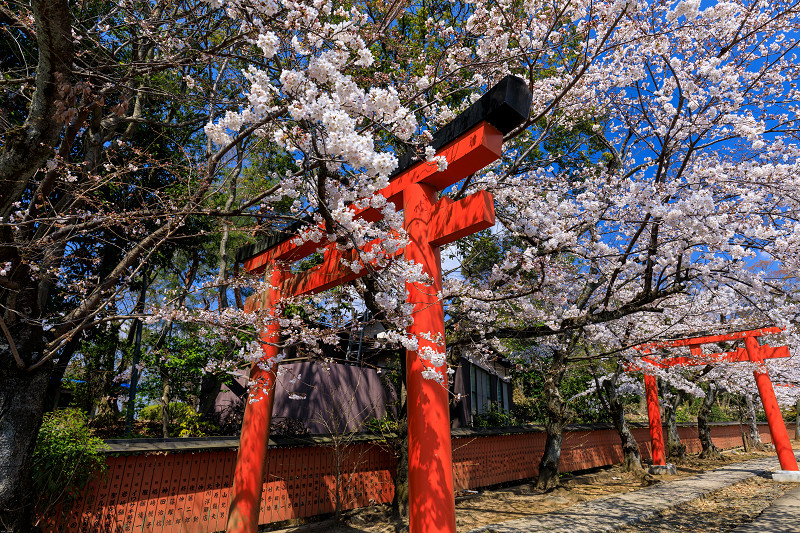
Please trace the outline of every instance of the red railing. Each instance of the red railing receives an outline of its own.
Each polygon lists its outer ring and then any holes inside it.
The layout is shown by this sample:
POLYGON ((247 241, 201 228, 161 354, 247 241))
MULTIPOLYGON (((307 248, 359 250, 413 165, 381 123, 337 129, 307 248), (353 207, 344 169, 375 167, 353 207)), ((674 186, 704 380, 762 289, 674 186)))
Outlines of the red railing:
MULTIPOLYGON (((46 531, 70 533, 207 533, 224 530, 236 457, 236 440, 205 440, 145 441, 112 445, 106 473, 90 484, 68 511, 56 511, 47 522, 46 531)), ((338 452, 326 438, 276 439, 277 443, 267 454, 269 477, 263 485, 259 520, 261 524, 331 513, 335 510, 337 461, 340 473, 340 500, 343 510, 393 501, 396 460, 389 450, 374 439, 356 442, 338 452)), ((510 428, 502 430, 454 430, 452 440, 455 490, 474 489, 534 477, 544 450, 545 434, 540 430, 510 428)), ((582 470, 622 462, 619 436, 612 428, 572 426, 565 431, 560 467, 563 472, 582 470)), ((717 448, 741 447, 742 441, 739 424, 712 424, 712 437, 717 448)), ((690 453, 701 450, 696 427, 679 427, 680 437, 690 453)), ((631 429, 645 459, 650 459, 649 433, 645 426, 631 429)), ((764 442, 770 442, 770 434, 765 423, 758 426, 764 442)))

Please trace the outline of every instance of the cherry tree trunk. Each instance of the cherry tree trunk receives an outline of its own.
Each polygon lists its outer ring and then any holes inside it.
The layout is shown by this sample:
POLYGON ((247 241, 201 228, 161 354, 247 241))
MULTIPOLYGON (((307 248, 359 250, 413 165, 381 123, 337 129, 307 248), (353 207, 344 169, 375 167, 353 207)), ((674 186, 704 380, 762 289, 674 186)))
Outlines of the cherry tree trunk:
POLYGON ((46 366, 32 372, 18 371, 13 363, 9 363, 5 353, 0 352, 0 359, 4 360, 0 365, 0 531, 6 532, 23 533, 29 531, 33 516, 33 497, 31 483, 31 470, 33 453, 45 406, 45 401, 50 369, 46 366))
POLYGON ((709 388, 699 410, 697 419, 698 425, 699 438, 702 448, 700 455, 701 458, 707 458, 722 459, 721 454, 712 441, 710 427, 708 421, 709 416, 717 395, 717 388, 713 383, 709 383, 709 388))
POLYGON ((745 408, 746 423, 747 421, 750 443, 752 448, 758 450, 764 450, 764 445, 761 438, 756 419, 756 413, 752 394, 746 393, 744 396, 746 410, 745 408))
POLYGON ((395 479, 395 488, 394 497, 392 503, 392 509, 393 517, 398 520, 407 520, 409 515, 409 496, 408 473, 408 435, 407 420, 406 416, 402 416, 399 422, 398 436, 394 438, 392 443, 397 459, 397 463, 395 479))
POLYGON ((686 454, 686 447, 682 442, 678 431, 676 415, 675 409, 667 407, 665 410, 665 416, 667 427, 667 456, 681 458, 686 454))
POLYGON ((637 471, 642 470, 640 447, 630 431, 624 416, 624 406, 617 393, 615 384, 608 380, 605 380, 602 385, 605 392, 609 410, 612 417, 613 423, 620 437, 622 443, 623 459, 623 464, 626 471, 637 471))
POLYGON ((795 432, 794 439, 796 440, 800 440, 800 398, 798 398, 796 402, 795 408, 796 412, 795 432))
POLYGON ((559 482, 559 462, 562 449, 564 423, 552 420, 548 420, 545 425, 546 431, 546 438, 544 454, 540 462, 537 482, 536 487, 541 490, 550 490, 558 486, 559 482))
MULTIPOLYGON (((409 465, 407 396, 406 379, 406 366, 405 357, 400 357, 400 378, 398 396, 399 404, 397 437, 391 438, 389 442, 397 458, 397 463, 395 477, 395 491, 392 503, 392 515, 395 520, 407 523, 409 516, 409 465)), ((376 317, 382 317, 380 313, 375 313, 376 317)), ((376 292, 371 290, 370 297, 376 292)))
POLYGON ((664 407, 664 422, 667 428, 667 441, 666 445, 668 457, 682 458, 686 452, 686 448, 681 441, 677 425, 677 416, 676 411, 683 398, 683 393, 679 390, 674 393, 670 393, 668 384, 660 379, 658 379, 659 384, 660 394, 664 399, 663 403, 664 407))
POLYGON ((560 384, 566 369, 565 360, 565 352, 561 350, 555 350, 551 364, 544 372, 544 384, 545 410, 547 418, 545 423, 546 435, 545 450, 539 465, 538 479, 536 485, 539 490, 550 490, 559 485, 559 464, 563 439, 563 429, 566 424, 565 403, 560 391, 560 384))

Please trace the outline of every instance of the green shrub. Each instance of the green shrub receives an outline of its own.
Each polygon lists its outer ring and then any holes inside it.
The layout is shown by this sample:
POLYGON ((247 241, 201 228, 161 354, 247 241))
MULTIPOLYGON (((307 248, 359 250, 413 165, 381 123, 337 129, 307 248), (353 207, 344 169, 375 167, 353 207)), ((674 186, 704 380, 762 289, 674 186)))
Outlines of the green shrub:
MULTIPOLYGON (((169 430, 171 436, 186 437, 205 437, 210 433, 214 433, 216 429, 214 425, 202 419, 202 415, 196 413, 192 407, 184 403, 177 402, 169 404, 168 410, 169 420, 169 430)), ((142 420, 161 423, 162 419, 162 412, 161 405, 158 404, 145 407, 139 411, 139 418, 142 420)))
POLYGON ((157 404, 155 405, 150 405, 141 409, 139 412, 139 419, 151 422, 161 422, 161 406, 157 404))
POLYGON ((372 418, 365 422, 364 427, 366 431, 378 435, 384 435, 392 433, 397 433, 399 430, 399 422, 388 416, 381 418, 372 418))
POLYGON ((492 402, 487 411, 473 416, 472 421, 472 426, 478 428, 488 428, 512 426, 517 425, 518 421, 516 419, 511 413, 499 408, 495 402, 492 402))
POLYGON ((33 458, 32 476, 36 493, 36 512, 41 516, 50 508, 62 501, 68 506, 91 479, 105 471, 106 461, 102 452, 105 448, 104 442, 99 438, 92 436, 86 414, 78 409, 71 408, 58 410, 45 414, 43 422, 39 431, 33 458))

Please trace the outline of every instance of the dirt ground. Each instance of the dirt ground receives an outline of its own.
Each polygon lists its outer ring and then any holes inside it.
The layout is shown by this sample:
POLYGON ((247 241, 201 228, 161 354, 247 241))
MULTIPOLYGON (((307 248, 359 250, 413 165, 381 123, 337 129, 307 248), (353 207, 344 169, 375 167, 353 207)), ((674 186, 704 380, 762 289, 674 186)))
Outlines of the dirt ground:
MULTIPOLYGON (((724 451, 722 461, 705 459, 690 454, 681 460, 669 459, 677 468, 677 475, 640 477, 623 471, 619 465, 562 477, 562 486, 550 492, 539 491, 530 483, 494 487, 476 492, 469 490, 456 495, 457 532, 462 533, 481 526, 554 511, 595 498, 634 491, 653 484, 691 476, 729 464, 766 456, 775 456, 773 451, 745 453, 739 450, 724 451)), ((757 478, 720 491, 706 498, 679 507, 649 521, 645 525, 619 530, 628 533, 646 531, 664 532, 681 531, 727 531, 736 525, 751 520, 793 484, 775 484, 763 478, 757 478), (729 525, 729 529, 714 529, 729 525)), ((263 530, 284 533, 308 533, 324 531, 334 533, 399 533, 408 530, 402 524, 391 522, 389 506, 377 506, 348 512, 341 524, 336 525, 332 519, 291 527, 263 530)))
POLYGON ((641 523, 617 530, 617 533, 667 533, 682 532, 725 533, 753 520, 776 499, 789 490, 797 487, 792 483, 774 483, 766 476, 758 476, 713 493, 704 498, 683 504, 641 523))

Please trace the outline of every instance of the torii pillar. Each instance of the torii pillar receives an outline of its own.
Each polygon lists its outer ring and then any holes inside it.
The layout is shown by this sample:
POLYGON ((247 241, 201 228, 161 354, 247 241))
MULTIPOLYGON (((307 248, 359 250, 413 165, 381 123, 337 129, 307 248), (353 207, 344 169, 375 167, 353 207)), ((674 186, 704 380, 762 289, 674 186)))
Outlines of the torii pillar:
POLYGON ((753 372, 768 422, 772 440, 778 456, 782 471, 773 473, 773 478, 777 480, 784 477, 788 477, 787 481, 793 481, 800 482, 800 470, 797 463, 771 380, 764 362, 766 351, 759 343, 756 337, 749 336, 744 339, 745 347, 751 362, 757 365, 753 372))
MULTIPOLYGON (((494 226, 494 205, 492 195, 483 190, 455 202, 446 197, 438 201, 438 193, 500 158, 504 136, 528 117, 531 97, 524 80, 508 75, 469 108, 435 134, 432 144, 448 163, 447 169, 440 171, 435 163, 406 161, 380 194, 404 212, 404 226, 410 241, 403 252, 407 260, 420 264, 433 283, 406 283, 407 301, 413 304, 413 324, 408 329, 409 336, 418 340, 418 349, 406 353, 407 368, 409 456, 409 503, 410 533, 455 533, 455 510, 452 473, 452 457, 446 363, 434 365, 428 357, 420 358, 420 352, 445 353, 443 307, 439 296, 442 289, 440 247, 467 235, 494 226), (437 379, 425 379, 432 371, 437 379)), ((279 329, 274 321, 262 335, 265 357, 251 369, 251 392, 243 423, 227 527, 227 533, 257 533, 260 497, 265 475, 266 454, 275 384, 277 348, 279 329)), ((237 254, 250 273, 266 272, 272 284, 266 294, 248 300, 249 308, 274 312, 280 298, 317 293, 353 280, 368 273, 364 264, 357 273, 343 266, 343 258, 350 264, 359 257, 353 251, 339 252, 334 242, 325 246, 323 263, 309 271, 293 275, 281 271, 281 264, 299 260, 316 251, 319 245, 311 242, 295 245, 291 235, 237 254)), ((380 220, 381 214, 372 208, 354 212, 355 217, 373 221, 380 220)))
POLYGON ((666 468, 666 460, 663 435, 662 422, 659 403, 657 383, 656 377, 650 374, 645 373, 644 378, 649 430, 651 438, 651 447, 652 465, 656 467, 662 466, 666 468))
MULTIPOLYGON (((773 474, 773 479, 784 481, 800 481, 800 470, 797 463, 767 369, 764 363, 764 359, 785 358, 791 356, 786 346, 776 347, 760 344, 758 340, 761 336, 780 333, 783 329, 776 327, 771 327, 737 332, 647 343, 633 347, 647 355, 655 349, 682 347, 690 347, 690 357, 675 357, 658 360, 646 355, 640 359, 660 368, 666 368, 674 366, 697 366, 717 362, 751 362, 757 365, 753 372, 759 393, 767 418, 771 436, 782 470, 773 474), (703 354, 702 345, 733 341, 744 340, 745 348, 727 352, 703 354)), ((651 439, 653 443, 653 465, 663 465, 663 432, 659 411, 656 381, 653 376, 645 374, 645 382, 651 439), (662 463, 656 463, 656 450, 660 446, 662 463)), ((637 366, 629 370, 640 370, 637 366)))

